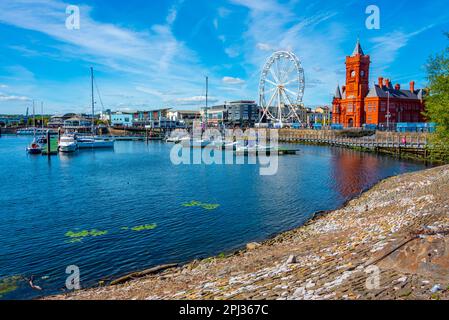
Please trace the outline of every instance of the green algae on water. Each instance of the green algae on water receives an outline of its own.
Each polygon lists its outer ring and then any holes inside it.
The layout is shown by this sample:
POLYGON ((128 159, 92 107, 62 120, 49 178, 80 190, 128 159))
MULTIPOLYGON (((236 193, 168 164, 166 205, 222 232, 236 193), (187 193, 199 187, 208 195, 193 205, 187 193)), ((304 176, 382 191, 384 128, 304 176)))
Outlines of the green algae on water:
POLYGON ((136 232, 147 230, 152 230, 156 228, 158 226, 155 224, 146 224, 148 225, 144 225, 136 226, 130 229, 133 231, 138 231, 136 232))
POLYGON ((187 207, 189 207, 200 206, 202 203, 198 201, 193 200, 190 202, 182 204, 182 206, 187 207))
POLYGON ((65 236, 70 238, 71 239, 66 242, 71 243, 77 243, 82 242, 82 240, 88 237, 96 237, 105 235, 109 232, 107 231, 102 231, 95 229, 89 231, 88 230, 78 231, 80 232, 68 231, 65 235, 65 236))
POLYGON ((193 200, 193 201, 186 203, 182 204, 182 206, 187 207, 193 207, 198 206, 206 210, 213 210, 217 209, 220 205, 218 204, 214 204, 204 203, 197 201, 193 200))
POLYGON ((203 209, 210 210, 214 210, 216 209, 221 205, 217 204, 201 204, 201 206, 203 209))
POLYGON ((10 276, 12 277, 8 277, 0 279, 0 298, 4 295, 11 292, 15 291, 18 287, 18 283, 21 279, 21 277, 19 276, 10 276))

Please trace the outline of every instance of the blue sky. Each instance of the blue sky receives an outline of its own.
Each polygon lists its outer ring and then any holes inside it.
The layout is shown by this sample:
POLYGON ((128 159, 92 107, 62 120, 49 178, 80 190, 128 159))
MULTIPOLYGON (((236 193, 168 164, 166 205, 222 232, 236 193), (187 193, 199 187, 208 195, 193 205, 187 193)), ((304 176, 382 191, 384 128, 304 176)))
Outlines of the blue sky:
MULTIPOLYGON (((87 0, 69 3, 57 0, 0 0, 0 113, 24 113, 31 100, 43 101, 47 113, 88 112, 90 99, 89 67, 93 65, 104 107, 116 110, 152 109, 166 106, 179 109, 197 109, 204 104, 204 76, 210 76, 210 103, 242 99, 257 100, 259 75, 265 61, 275 50, 291 50, 299 57, 305 71, 306 83, 304 102, 310 106, 330 104, 336 85, 344 82, 345 56, 351 54, 358 36, 366 53, 371 55, 371 84, 380 76, 389 77, 393 82, 408 86, 409 81, 416 80, 418 88, 426 85, 424 66, 429 55, 440 51, 449 44, 442 32, 449 31, 449 12, 446 1, 386 0, 309 1, 303 0, 167 0, 135 1, 87 0), (80 30, 68 30, 65 25, 66 8, 69 4, 79 6, 81 17, 80 30), (365 26, 367 5, 377 5, 380 9, 380 30, 368 30, 365 26)), ((101 106, 97 97, 97 109, 101 106)))

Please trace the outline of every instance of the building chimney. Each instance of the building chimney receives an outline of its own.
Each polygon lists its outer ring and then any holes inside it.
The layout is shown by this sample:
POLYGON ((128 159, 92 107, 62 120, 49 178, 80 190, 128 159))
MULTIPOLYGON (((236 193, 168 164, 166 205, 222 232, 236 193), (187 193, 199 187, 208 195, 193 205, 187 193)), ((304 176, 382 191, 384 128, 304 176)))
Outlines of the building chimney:
POLYGON ((415 91, 415 83, 416 82, 412 81, 410 83, 410 91, 413 92, 415 91))
POLYGON ((384 79, 383 77, 379 77, 378 79, 378 83, 379 87, 383 88, 381 87, 383 87, 383 83, 384 79))
POLYGON ((385 85, 388 89, 389 88, 391 83, 390 84, 390 79, 385 79, 385 85))
POLYGON ((401 88, 400 84, 396 84, 395 86, 395 90, 399 91, 401 88))

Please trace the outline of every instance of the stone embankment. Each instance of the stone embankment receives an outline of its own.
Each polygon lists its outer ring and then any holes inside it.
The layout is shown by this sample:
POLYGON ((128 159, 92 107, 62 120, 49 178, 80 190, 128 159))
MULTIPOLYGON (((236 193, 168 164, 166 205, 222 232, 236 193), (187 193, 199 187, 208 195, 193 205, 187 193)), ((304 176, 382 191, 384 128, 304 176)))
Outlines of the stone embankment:
POLYGON ((231 255, 211 258, 168 269, 161 268, 157 274, 143 273, 143 277, 118 284, 84 290, 65 295, 54 296, 49 299, 449 299, 449 165, 413 173, 394 177, 384 180, 358 198, 351 201, 343 208, 317 217, 302 227, 279 235, 263 243, 249 243, 247 248, 231 255))

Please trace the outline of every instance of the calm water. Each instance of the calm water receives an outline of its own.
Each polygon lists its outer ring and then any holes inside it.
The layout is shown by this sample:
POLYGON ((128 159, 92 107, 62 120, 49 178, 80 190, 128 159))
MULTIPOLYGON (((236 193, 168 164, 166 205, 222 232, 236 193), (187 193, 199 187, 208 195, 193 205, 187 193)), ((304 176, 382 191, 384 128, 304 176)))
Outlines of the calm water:
POLYGON ((278 174, 274 176, 260 176, 258 165, 191 165, 173 166, 168 157, 171 145, 157 142, 117 142, 114 151, 80 151, 73 155, 62 155, 50 157, 26 155, 25 148, 30 138, 4 137, 0 137, 0 278, 21 275, 27 277, 34 275, 36 284, 44 288, 42 292, 34 291, 22 280, 16 290, 5 295, 1 298, 28 298, 61 292, 65 284, 67 266, 76 265, 80 268, 82 286, 95 285, 99 280, 164 263, 181 262, 235 250, 249 242, 262 240, 272 235, 302 225, 315 211, 336 209, 346 200, 385 177, 424 168, 422 164, 400 161, 392 158, 327 147, 298 146, 301 150, 298 155, 280 157, 278 174), (105 235, 85 238, 80 242, 70 242, 67 231, 93 230, 108 231, 105 235), (212 210, 182 205, 193 200, 221 206, 212 210), (157 223, 154 230, 135 231, 123 228, 157 223))

